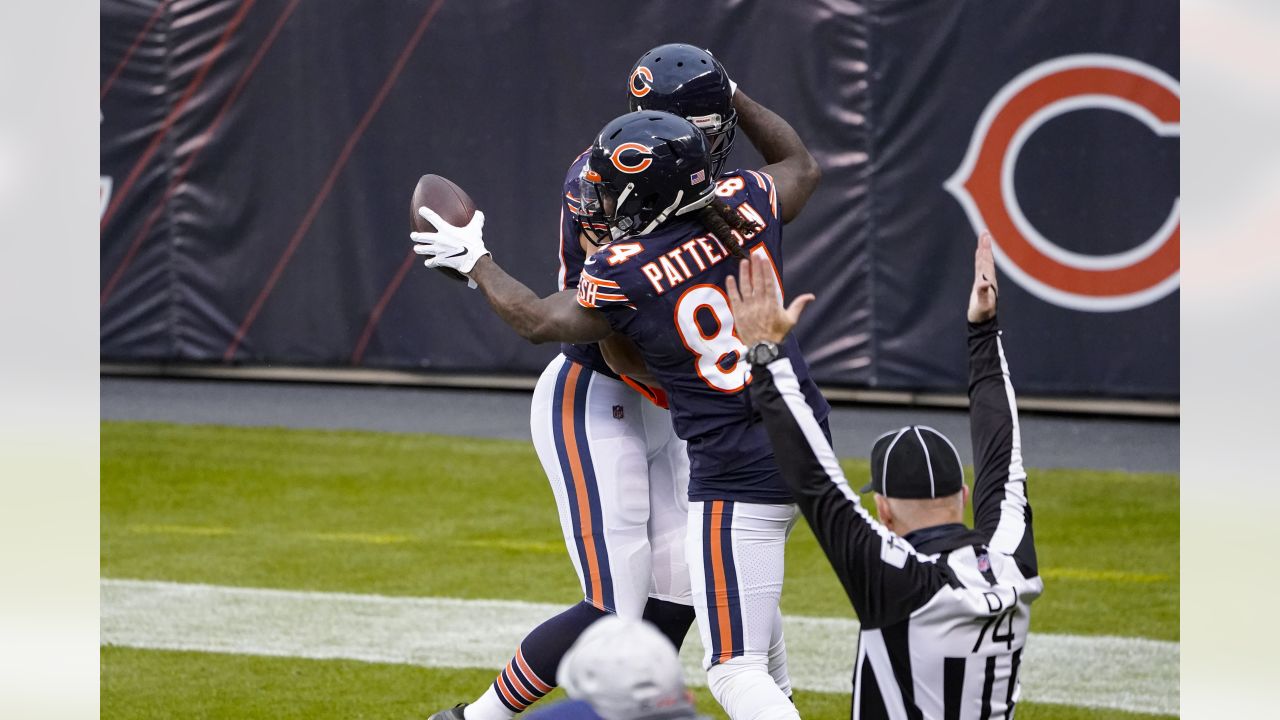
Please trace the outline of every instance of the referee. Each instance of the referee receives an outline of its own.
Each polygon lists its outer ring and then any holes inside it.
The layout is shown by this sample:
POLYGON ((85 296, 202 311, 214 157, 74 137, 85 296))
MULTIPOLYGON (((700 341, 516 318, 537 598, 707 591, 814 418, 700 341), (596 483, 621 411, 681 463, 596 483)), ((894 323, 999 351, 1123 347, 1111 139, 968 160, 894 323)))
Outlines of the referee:
POLYGON ((756 263, 743 263, 740 286, 730 278, 728 288, 735 324, 753 367, 751 398, 768 431, 784 477, 846 591, 862 624, 853 678, 852 720, 978 720, 1012 718, 1019 695, 1020 661, 1028 633, 1031 603, 1044 591, 1036 561, 1014 395, 996 321, 996 285, 990 235, 982 235, 975 256, 975 277, 968 310, 970 420, 975 461, 974 529, 962 524, 968 495, 956 449, 941 433, 923 426, 910 426, 886 433, 875 442, 871 458, 871 482, 863 491, 874 490, 880 523, 866 512, 846 481, 830 445, 801 394, 790 360, 780 352, 781 343, 812 296, 803 296, 784 311, 771 273, 756 263))

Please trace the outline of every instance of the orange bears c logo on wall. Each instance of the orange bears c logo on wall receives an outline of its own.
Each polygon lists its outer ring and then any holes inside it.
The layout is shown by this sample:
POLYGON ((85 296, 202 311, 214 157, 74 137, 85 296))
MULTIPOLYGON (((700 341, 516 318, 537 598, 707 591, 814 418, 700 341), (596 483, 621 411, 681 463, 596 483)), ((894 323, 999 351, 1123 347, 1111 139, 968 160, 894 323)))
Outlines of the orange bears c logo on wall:
POLYGON ((644 66, 639 66, 632 74, 629 80, 630 91, 633 96, 638 98, 646 95, 652 90, 653 76, 650 70, 644 66))
POLYGON ((1109 255, 1090 255, 1071 251, 1045 238, 1023 214, 1014 185, 1014 171, 1019 153, 1029 138, 1047 121, 1071 111, 1101 109, 1125 113, 1144 123, 1156 136, 1180 136, 1180 91, 1178 82, 1160 70, 1133 59, 1111 55, 1083 54, 1060 57, 1031 67, 1006 84, 987 105, 975 127, 963 164, 943 186, 961 203, 975 231, 989 229, 995 237, 995 255, 1001 270, 1037 297, 1061 307, 1094 312, 1122 311, 1144 306, 1165 297, 1179 287, 1180 198, 1174 198, 1167 218, 1151 237, 1129 250, 1109 255))
POLYGON ((652 149, 636 142, 621 143, 616 147, 610 157, 611 161, 620 171, 633 174, 641 172, 652 164, 652 149), (627 151, 631 151, 642 157, 638 162, 630 163, 623 161, 622 154, 627 151))

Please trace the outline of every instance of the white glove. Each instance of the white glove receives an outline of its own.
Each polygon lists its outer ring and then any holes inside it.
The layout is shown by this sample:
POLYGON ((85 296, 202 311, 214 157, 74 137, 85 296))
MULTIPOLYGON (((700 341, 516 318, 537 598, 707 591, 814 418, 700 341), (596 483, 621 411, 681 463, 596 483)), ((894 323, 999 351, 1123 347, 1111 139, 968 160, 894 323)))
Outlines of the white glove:
POLYGON ((469 273, 481 257, 489 253, 482 240, 483 213, 477 209, 468 225, 461 227, 452 226, 428 207, 419 207, 418 214, 436 228, 436 232, 413 232, 410 237, 415 242, 414 253, 428 256, 424 263, 427 268, 450 268, 464 274, 469 273))

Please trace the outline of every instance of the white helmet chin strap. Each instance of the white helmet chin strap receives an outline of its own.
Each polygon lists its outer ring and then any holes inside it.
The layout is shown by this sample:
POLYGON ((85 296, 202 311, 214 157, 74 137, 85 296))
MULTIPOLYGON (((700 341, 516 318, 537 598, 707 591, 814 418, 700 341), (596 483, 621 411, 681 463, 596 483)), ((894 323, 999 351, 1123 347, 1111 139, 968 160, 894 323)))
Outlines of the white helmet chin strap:
POLYGON ((628 183, 618 197, 615 204, 615 208, 621 208, 629 194, 634 190, 635 184, 633 183, 628 183))
POLYGON ((638 234, 642 236, 647 234, 653 230, 664 221, 679 205, 684 195, 683 190, 679 190, 673 203, 667 207, 660 213, 641 231, 638 234))
MULTIPOLYGON (((623 203, 635 187, 634 183, 628 183, 620 194, 615 202, 615 217, 617 212, 617 208, 621 208, 623 203)), ((620 239, 625 235, 625 231, 621 230, 611 225, 610 230, 611 239, 615 241, 620 239)))
POLYGON ((637 235, 642 236, 651 232, 655 229, 670 216, 679 216, 702 208, 710 204, 715 198, 714 193, 707 193, 705 197, 700 198, 680 208, 684 193, 681 189, 672 204, 666 208, 658 215, 641 231, 637 235))
MULTIPOLYGON (((680 190, 671 204, 665 208, 649 223, 642 229, 635 233, 636 236, 643 236, 649 234, 671 216, 680 216, 707 206, 714 200, 714 193, 709 192, 704 196, 682 207, 681 203, 684 198, 684 191, 680 190)), ((616 200, 616 207, 620 208, 635 187, 634 183, 628 183, 616 200)), ((611 226, 610 231, 613 240, 621 239, 627 232, 611 226)))
POLYGON ((679 216, 702 208, 708 205, 713 201, 715 196, 713 192, 708 192, 705 196, 691 203, 675 212, 675 216, 679 216))

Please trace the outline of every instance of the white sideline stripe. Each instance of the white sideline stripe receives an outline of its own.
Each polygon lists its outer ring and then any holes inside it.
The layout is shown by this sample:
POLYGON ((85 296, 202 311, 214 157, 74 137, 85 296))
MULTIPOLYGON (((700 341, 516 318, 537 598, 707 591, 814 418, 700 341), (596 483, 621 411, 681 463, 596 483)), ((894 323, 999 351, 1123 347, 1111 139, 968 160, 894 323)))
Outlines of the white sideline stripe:
MULTIPOLYGON (((230 587, 139 580, 101 579, 101 645, 108 646, 319 659, 342 659, 435 667, 498 669, 506 663, 521 638, 535 625, 564 609, 561 605, 508 601, 405 597, 230 587)), ((1179 643, 1134 638, 1031 634, 1023 661, 1023 697, 1029 701, 1163 714, 1179 713, 1179 643)), ((787 616, 785 626, 793 685, 803 690, 849 694, 858 623, 847 619, 787 616)), ((706 683, 699 666, 702 647, 694 630, 682 653, 687 676, 694 685, 706 683)))

